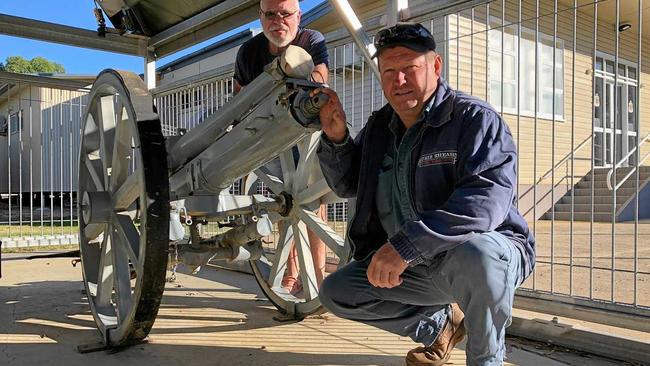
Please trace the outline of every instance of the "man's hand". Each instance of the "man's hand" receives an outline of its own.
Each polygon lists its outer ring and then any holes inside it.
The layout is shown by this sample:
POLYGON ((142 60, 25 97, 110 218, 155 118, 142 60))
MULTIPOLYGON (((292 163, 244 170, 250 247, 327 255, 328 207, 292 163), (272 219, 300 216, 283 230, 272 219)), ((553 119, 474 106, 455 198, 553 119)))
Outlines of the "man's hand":
POLYGON ((322 87, 314 90, 310 93, 312 97, 317 94, 322 93, 328 96, 329 98, 326 104, 320 109, 320 119, 322 130, 330 141, 337 143, 343 142, 346 134, 346 115, 335 91, 331 89, 322 87))
POLYGON ((401 275, 408 266, 406 262, 393 247, 390 243, 385 243, 373 256, 367 270, 367 276, 371 285, 382 288, 391 288, 400 285, 402 281, 401 275))

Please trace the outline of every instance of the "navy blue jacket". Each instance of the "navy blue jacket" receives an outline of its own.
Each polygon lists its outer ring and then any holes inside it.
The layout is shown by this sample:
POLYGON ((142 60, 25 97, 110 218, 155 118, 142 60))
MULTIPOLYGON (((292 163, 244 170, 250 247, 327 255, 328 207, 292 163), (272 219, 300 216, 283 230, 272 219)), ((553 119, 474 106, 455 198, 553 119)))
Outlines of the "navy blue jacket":
POLYGON ((510 238, 522 255, 523 262, 522 271, 525 278, 533 271, 535 260, 535 242, 526 222, 516 208, 516 172, 517 152, 511 133, 505 122, 489 104, 476 98, 451 89, 440 78, 433 105, 426 117, 411 154, 409 199, 420 220, 405 223, 397 234, 389 239, 378 218, 375 200, 379 172, 386 149, 391 146, 392 137, 388 125, 394 112, 388 104, 372 114, 364 127, 354 140, 350 139, 336 146, 323 135, 318 151, 321 167, 328 183, 336 194, 344 198, 357 197, 355 215, 348 229, 348 235, 354 247, 354 258, 360 260, 389 241, 409 264, 430 263, 438 256, 471 238, 478 233, 497 231, 510 238))

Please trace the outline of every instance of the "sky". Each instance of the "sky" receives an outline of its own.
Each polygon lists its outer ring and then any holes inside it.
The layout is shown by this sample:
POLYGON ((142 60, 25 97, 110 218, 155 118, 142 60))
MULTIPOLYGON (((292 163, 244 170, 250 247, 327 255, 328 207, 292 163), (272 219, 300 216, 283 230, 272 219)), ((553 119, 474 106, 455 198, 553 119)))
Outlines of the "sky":
MULTIPOLYGON (((78 74, 95 75, 105 68, 112 68, 132 71, 138 73, 144 73, 144 59, 140 57, 50 43, 15 37, 0 35, 0 62, 4 63, 8 56, 20 56, 29 59, 40 56, 63 65, 67 74, 78 74)), ((0 13, 43 21, 93 30, 97 28, 96 22, 93 12, 94 4, 93 0, 65 0, 58 2, 47 0, 1 0, 0 5, 0 13)), ((248 28, 260 28, 259 20, 232 30, 220 36, 201 43, 172 55, 156 60, 156 67, 161 66, 175 59, 204 47, 218 40, 248 28)), ((300 3, 303 14, 323 0, 305 0, 300 3)), ((106 16, 107 27, 112 25, 106 16)))

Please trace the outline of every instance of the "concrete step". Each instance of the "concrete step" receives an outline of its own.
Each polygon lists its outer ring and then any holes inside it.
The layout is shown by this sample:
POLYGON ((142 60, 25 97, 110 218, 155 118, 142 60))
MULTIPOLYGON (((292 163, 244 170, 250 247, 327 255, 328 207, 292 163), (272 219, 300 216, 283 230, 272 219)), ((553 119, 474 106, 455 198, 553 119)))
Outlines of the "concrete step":
MULTIPOLYGON (((630 188, 620 187, 616 192, 617 196, 625 197, 629 197, 636 193, 636 188, 630 188)), ((574 189, 574 194, 576 197, 580 196, 591 197, 592 188, 583 188, 577 187, 579 188, 574 189)), ((612 196, 612 192, 607 188, 594 188, 594 196, 599 197, 605 197, 612 196)))
MULTIPOLYGON (((576 184, 576 187, 581 188, 590 188, 593 184, 595 188, 607 188, 607 182, 606 178, 601 180, 591 181, 581 181, 576 184)), ((628 179, 621 185, 619 189, 624 188, 636 188, 636 181, 632 179, 628 179)), ((640 179, 639 184, 640 188, 645 181, 640 179)), ((616 184, 621 183, 618 180, 616 184)), ((611 183, 614 184, 613 180, 611 183)))
MULTIPOLYGON (((591 221, 591 212, 573 212, 573 221, 591 221)), ((612 217, 611 213, 594 213, 594 221, 599 222, 611 222, 612 217)), ((554 216, 556 220, 567 221, 571 220, 571 212, 556 212, 554 216)), ((551 220, 552 217, 550 212, 548 212, 543 215, 543 219, 547 220, 551 220)))
MULTIPOLYGON (((610 171, 606 170, 604 171, 597 172, 594 174, 588 174, 583 177, 586 179, 590 179, 594 178, 598 180, 599 179, 605 179, 610 171)), ((630 171, 629 169, 623 169, 625 170, 617 169, 617 177, 622 178, 626 176, 630 171)), ((639 175, 641 178, 650 176, 650 171, 639 170, 639 175)), ((631 175, 629 179, 633 179, 631 178, 636 176, 636 172, 631 175)))
MULTIPOLYGON (((611 203, 605 203, 601 204, 594 204, 593 207, 594 212, 599 213, 611 213, 612 209, 611 203)), ((574 212, 590 213, 592 208, 592 204, 574 204, 574 212)), ((567 213, 571 213, 571 204, 555 204, 555 210, 556 214, 560 212, 567 213)), ((624 206, 622 204, 618 204, 616 209, 619 210, 624 206)))
MULTIPOLYGON (((596 179, 605 178, 609 173, 610 169, 597 169, 593 174, 589 174, 584 177, 587 179, 591 178, 592 176, 596 179)), ((626 168, 616 168, 617 177, 623 178, 626 175, 633 169, 626 166, 626 168)), ((648 177, 650 174, 650 166, 642 166, 639 170, 639 175, 642 177, 648 177)), ((636 172, 631 175, 630 179, 635 176, 636 172)))
MULTIPOLYGON (((574 204, 592 204, 592 200, 595 204, 611 204, 612 200, 612 196, 594 196, 593 200, 589 191, 589 195, 585 196, 577 195, 573 197, 574 204)), ((571 204, 572 198, 570 194, 567 194, 558 201, 558 204, 571 204)), ((620 204, 624 203, 630 198, 628 197, 617 194, 617 203, 620 204)))

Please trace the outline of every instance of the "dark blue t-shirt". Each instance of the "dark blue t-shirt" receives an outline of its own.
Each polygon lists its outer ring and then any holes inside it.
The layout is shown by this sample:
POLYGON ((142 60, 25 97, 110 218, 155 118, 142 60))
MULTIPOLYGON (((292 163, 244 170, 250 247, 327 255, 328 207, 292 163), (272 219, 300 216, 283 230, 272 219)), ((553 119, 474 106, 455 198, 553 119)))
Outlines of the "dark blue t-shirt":
MULTIPOLYGON (((260 33, 255 36, 243 44, 238 51, 235 67, 234 79, 242 86, 247 85, 264 71, 264 67, 274 60, 277 56, 272 55, 269 51, 269 41, 263 33, 260 33)), ((324 37, 320 32, 313 30, 300 28, 295 39, 291 44, 298 46, 304 49, 311 55, 314 65, 324 64, 328 66, 328 54, 324 37)))

